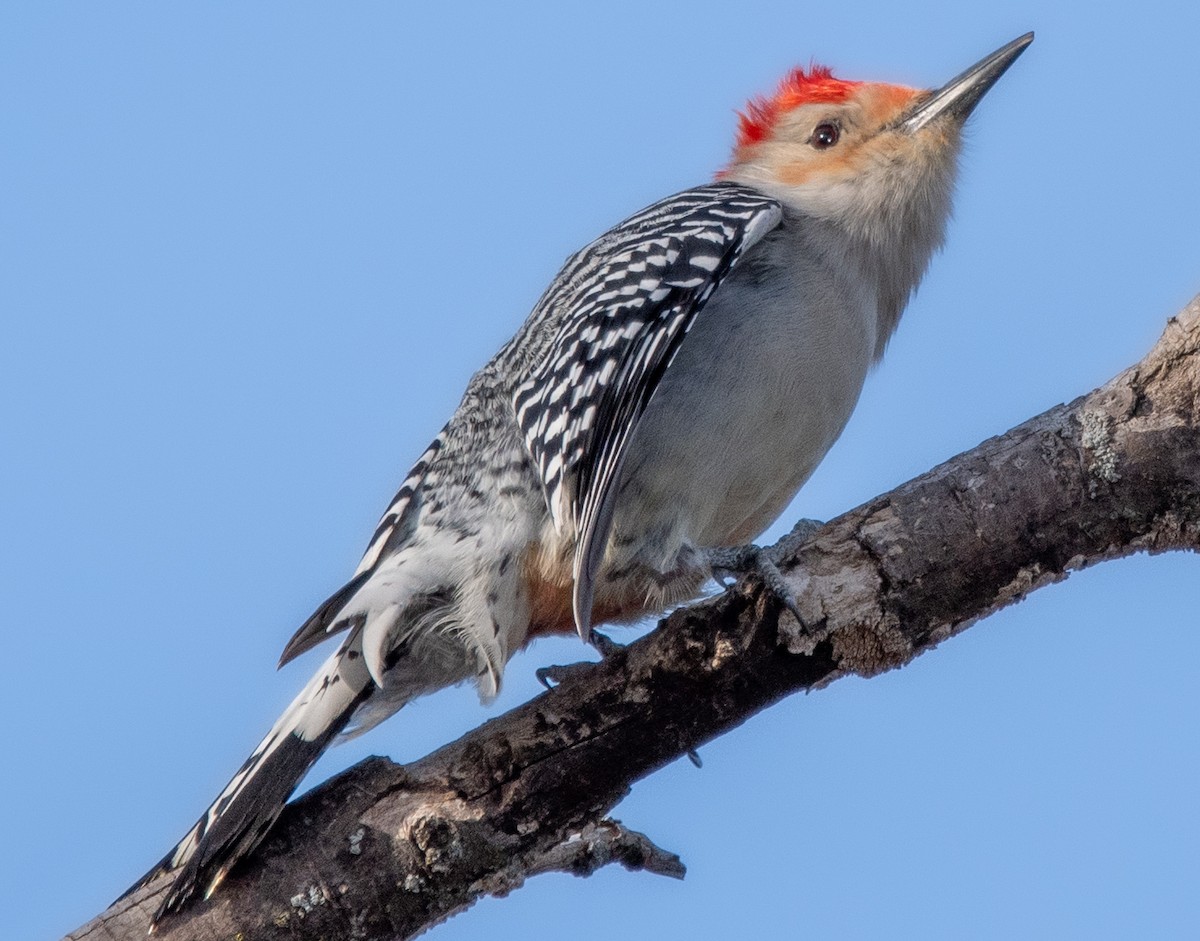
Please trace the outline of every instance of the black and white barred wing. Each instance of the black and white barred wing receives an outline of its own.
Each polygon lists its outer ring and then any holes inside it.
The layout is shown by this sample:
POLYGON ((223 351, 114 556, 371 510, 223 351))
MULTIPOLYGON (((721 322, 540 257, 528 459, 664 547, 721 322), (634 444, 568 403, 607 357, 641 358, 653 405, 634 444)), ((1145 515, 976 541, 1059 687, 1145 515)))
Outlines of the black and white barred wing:
POLYGON ((537 306, 531 321, 543 317, 559 324, 546 352, 531 365, 513 394, 517 419, 544 486, 549 509, 560 531, 572 525, 577 538, 574 562, 574 616, 580 635, 588 638, 595 578, 605 549, 613 510, 612 499, 630 438, 698 313, 745 252, 781 222, 780 204, 752 189, 730 183, 716 183, 683 192, 656 203, 617 226, 569 260, 537 306))

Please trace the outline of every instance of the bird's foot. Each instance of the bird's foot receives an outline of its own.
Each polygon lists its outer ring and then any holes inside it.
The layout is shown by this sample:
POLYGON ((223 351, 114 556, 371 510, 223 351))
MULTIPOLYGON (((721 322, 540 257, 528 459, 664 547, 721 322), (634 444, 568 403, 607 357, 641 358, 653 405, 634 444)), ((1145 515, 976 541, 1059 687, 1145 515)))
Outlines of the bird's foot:
MULTIPOLYGON (((563 665, 552 665, 540 668, 535 671, 536 678, 548 689, 565 680, 581 673, 596 665, 592 660, 563 665)), ((589 633, 588 642, 600 655, 602 660, 611 656, 623 649, 625 645, 619 643, 593 629, 589 633)))
POLYGON ((705 550, 705 558, 712 572, 713 577, 724 589, 731 586, 729 579, 736 580, 748 575, 754 574, 759 576, 768 590, 788 609, 803 627, 804 623, 794 594, 778 568, 778 562, 789 555, 824 524, 816 520, 805 519, 798 522, 789 533, 774 546, 765 548, 750 544, 741 546, 710 548, 705 550))

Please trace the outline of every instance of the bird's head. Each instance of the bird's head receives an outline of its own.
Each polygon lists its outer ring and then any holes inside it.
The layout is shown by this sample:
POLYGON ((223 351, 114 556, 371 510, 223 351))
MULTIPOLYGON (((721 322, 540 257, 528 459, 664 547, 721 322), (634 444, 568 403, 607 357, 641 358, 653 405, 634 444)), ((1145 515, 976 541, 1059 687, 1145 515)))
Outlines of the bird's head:
POLYGON ((824 66, 795 70, 786 77, 772 96, 753 99, 742 113, 733 159, 720 177, 761 187, 796 209, 871 237, 933 226, 938 231, 929 233, 938 242, 950 206, 962 125, 982 97, 1033 40, 1031 32, 1004 46, 933 92, 896 85, 838 79, 824 66))

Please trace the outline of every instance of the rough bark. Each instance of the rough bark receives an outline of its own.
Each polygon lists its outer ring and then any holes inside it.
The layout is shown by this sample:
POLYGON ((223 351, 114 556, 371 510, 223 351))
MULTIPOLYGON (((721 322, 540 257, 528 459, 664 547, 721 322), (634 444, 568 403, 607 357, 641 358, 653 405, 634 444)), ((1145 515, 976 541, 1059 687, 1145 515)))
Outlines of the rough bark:
MULTIPOLYGON (((585 874, 610 861, 665 874, 683 875, 678 860, 605 817, 633 782, 793 692, 821 687, 847 673, 870 676, 902 665, 996 610, 1080 568, 1137 552, 1200 548, 1200 302, 1198 298, 1175 319, 1147 358, 1102 387, 1066 405, 1060 405, 840 517, 791 549, 783 570, 796 589, 805 629, 754 581, 671 615, 651 634, 598 665, 406 768, 374 757, 322 785, 289 807, 272 836, 212 899, 159 929, 171 941, 202 939, 408 938, 487 894, 507 894, 533 874, 557 868, 585 874)), ((159 883, 126 900, 67 937, 79 941, 142 938, 164 884, 159 883)))

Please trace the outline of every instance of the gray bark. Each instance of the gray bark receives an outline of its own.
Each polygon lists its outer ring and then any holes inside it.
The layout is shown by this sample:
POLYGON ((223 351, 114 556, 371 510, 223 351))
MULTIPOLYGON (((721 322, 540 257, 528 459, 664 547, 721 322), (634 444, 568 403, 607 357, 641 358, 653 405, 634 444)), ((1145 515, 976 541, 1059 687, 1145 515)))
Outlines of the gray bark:
MULTIPOLYGON (((683 875, 679 860, 605 817, 634 782, 790 693, 820 688, 848 673, 867 677, 901 666, 998 609, 1085 566, 1135 553, 1200 548, 1200 302, 1199 298, 1172 321, 1151 353, 1116 379, 1067 405, 1058 406, 844 515, 791 547, 782 569, 796 589, 805 628, 754 580, 706 602, 674 612, 651 635, 409 767, 373 757, 322 785, 290 806, 267 841, 212 898, 159 929, 171 941, 202 939, 408 938, 487 894, 504 894, 548 869, 587 873, 611 861, 668 875, 683 875)), ((80 941, 142 938, 165 883, 158 883, 120 903, 67 937, 80 941)))

